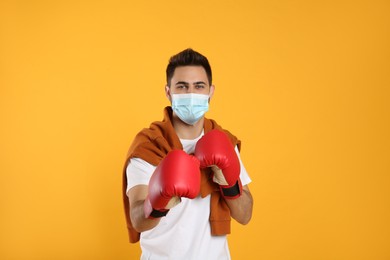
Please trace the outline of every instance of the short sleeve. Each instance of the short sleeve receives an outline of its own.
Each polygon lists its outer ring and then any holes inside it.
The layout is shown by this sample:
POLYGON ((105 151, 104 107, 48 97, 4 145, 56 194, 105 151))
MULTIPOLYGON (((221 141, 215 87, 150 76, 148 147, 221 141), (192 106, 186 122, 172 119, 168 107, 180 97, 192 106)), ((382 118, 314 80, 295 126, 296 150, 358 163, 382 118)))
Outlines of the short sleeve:
POLYGON ((133 187, 139 185, 148 185, 151 177, 153 173, 156 168, 157 167, 139 158, 132 158, 127 166, 126 170, 127 182, 127 191, 133 187))
POLYGON ((239 151, 236 145, 235 150, 238 156, 240 163, 240 179, 243 186, 248 184, 252 181, 250 177, 249 176, 248 172, 246 170, 245 166, 243 164, 242 160, 241 160, 239 151))

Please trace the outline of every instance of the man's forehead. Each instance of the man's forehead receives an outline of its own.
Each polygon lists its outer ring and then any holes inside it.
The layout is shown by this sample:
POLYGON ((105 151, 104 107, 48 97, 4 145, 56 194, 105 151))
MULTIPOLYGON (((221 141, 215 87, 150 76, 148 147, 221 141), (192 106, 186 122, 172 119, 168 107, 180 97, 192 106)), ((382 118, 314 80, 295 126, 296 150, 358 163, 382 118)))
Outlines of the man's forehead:
POLYGON ((177 74, 204 74, 206 76, 207 74, 205 70, 202 66, 198 66, 193 65, 189 66, 180 66, 175 69, 174 74, 174 75, 177 74))
POLYGON ((176 84, 178 82, 183 82, 193 84, 198 83, 196 82, 207 84, 208 80, 207 74, 205 70, 202 66, 180 66, 175 69, 172 79, 172 83, 176 84))

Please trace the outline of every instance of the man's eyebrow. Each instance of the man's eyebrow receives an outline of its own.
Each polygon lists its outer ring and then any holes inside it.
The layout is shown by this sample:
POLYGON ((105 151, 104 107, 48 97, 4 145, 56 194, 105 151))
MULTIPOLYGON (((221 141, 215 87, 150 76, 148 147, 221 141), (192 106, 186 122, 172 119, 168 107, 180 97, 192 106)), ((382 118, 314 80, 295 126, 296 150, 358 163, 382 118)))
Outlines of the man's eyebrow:
POLYGON ((179 81, 174 84, 176 85, 180 85, 181 84, 185 85, 189 85, 189 83, 184 81, 179 81))
MULTIPOLYGON (((190 83, 183 81, 179 81, 174 84, 176 85, 190 85, 190 83)), ((194 85, 198 85, 202 84, 207 85, 205 82, 201 81, 198 81, 193 83, 194 85)))
POLYGON ((202 81, 197 81, 199 82, 194 82, 194 84, 205 84, 206 86, 206 83, 202 81))

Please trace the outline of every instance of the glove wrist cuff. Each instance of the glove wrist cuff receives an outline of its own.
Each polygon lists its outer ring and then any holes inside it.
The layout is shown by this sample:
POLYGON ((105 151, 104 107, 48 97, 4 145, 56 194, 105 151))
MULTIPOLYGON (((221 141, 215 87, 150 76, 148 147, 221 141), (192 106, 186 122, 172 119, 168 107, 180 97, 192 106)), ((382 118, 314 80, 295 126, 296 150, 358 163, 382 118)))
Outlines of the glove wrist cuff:
POLYGON ((160 211, 160 210, 153 209, 148 218, 152 219, 159 218, 166 216, 169 210, 160 211))
POLYGON ((220 190, 224 198, 229 199, 235 199, 241 196, 242 192, 242 185, 240 179, 238 179, 235 185, 234 185, 230 187, 226 187, 220 186, 220 190))

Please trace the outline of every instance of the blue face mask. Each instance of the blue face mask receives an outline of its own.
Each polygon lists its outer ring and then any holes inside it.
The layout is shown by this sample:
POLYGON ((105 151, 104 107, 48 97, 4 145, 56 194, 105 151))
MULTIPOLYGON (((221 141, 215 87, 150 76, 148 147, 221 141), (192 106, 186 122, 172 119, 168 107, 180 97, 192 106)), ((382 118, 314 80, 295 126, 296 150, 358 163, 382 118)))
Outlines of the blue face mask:
POLYGON ((187 94, 172 94, 172 109, 182 121, 190 125, 193 125, 201 119, 205 113, 209 108, 209 95, 189 93, 187 94))

